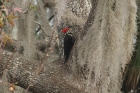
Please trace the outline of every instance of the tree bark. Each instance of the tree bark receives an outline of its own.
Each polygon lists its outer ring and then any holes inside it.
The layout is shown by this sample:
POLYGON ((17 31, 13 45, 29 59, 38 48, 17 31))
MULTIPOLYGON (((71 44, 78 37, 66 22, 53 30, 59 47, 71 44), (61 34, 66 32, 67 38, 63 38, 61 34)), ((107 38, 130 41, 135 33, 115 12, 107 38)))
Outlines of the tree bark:
MULTIPOLYGON (((96 11, 89 14, 88 20, 91 18, 95 20, 91 20, 92 24, 86 28, 88 31, 84 36, 83 40, 77 39, 72 51, 69 59, 66 65, 63 64, 64 59, 59 59, 55 61, 51 62, 48 56, 41 62, 37 62, 34 60, 25 58, 15 54, 10 60, 10 55, 8 51, 4 53, 1 60, 0 71, 3 71, 3 68, 8 64, 7 68, 9 72, 8 73, 10 77, 10 82, 13 77, 16 83, 17 80, 19 86, 27 88, 29 84, 34 85, 28 89, 35 93, 43 93, 47 92, 52 93, 91 93, 120 93, 121 84, 122 80, 122 73, 124 70, 125 66, 129 61, 131 57, 133 49, 133 43, 134 45, 133 39, 136 34, 136 13, 137 9, 135 0, 120 0, 122 1, 114 0, 99 0, 97 4, 96 11), (37 66, 44 66, 40 73, 36 74, 36 70, 40 67, 37 66)), ((50 52, 47 53, 50 55, 50 52)), ((76 35, 79 36, 80 34, 76 35)))
MULTIPOLYGON (((11 58, 8 64, 7 69, 9 70, 8 73, 10 76, 9 81, 10 79, 11 83, 19 82, 18 83, 17 85, 22 87, 26 89, 27 89, 28 85, 30 84, 34 85, 28 89, 34 93, 45 93, 49 92, 54 93, 67 93, 65 92, 72 93, 70 92, 79 93, 85 93, 83 92, 75 86, 70 84, 69 82, 73 81, 75 79, 70 78, 68 73, 66 69, 65 70, 66 66, 62 63, 62 60, 57 60, 53 62, 49 62, 46 57, 46 59, 42 65, 40 62, 36 62, 35 60, 25 60, 25 58, 15 55, 14 55, 12 59, 11 58), (40 66, 42 66, 45 65, 45 68, 38 74, 36 74, 37 68, 40 66), (14 82, 11 81, 13 81, 12 79, 14 78, 14 82)), ((13 53, 5 52, 1 61, 1 71, 3 71, 3 69, 2 69, 7 63, 9 59, 9 58, 12 54, 13 53)))

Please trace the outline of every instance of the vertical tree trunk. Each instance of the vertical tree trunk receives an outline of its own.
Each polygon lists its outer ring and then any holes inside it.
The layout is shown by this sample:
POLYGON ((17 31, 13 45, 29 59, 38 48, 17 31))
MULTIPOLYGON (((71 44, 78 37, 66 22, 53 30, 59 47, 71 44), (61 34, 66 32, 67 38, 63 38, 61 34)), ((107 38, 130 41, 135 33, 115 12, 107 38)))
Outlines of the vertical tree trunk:
MULTIPOLYGON (((120 92, 121 86, 122 73, 124 70, 125 66, 129 61, 132 55, 133 47, 134 42, 133 41, 134 36, 135 38, 136 32, 136 13, 137 9, 135 1, 127 0, 120 1, 114 0, 107 0, 109 1, 103 0, 99 0, 98 3, 97 8, 95 13, 95 18, 93 24, 87 29, 88 31, 84 38, 83 37, 83 41, 76 41, 78 42, 73 49, 71 57, 68 63, 71 73, 78 78, 79 77, 81 81, 86 88, 87 93, 94 93, 92 92, 99 93, 116 93, 120 92)), ((93 16, 88 17, 90 18, 89 23, 94 17, 94 16, 93 16)))
MULTIPOLYGON (((122 80, 122 73, 124 70, 125 66, 129 61, 132 55, 133 47, 133 43, 134 45, 133 39, 136 34, 136 13, 137 9, 135 0, 99 0, 96 7, 96 11, 90 14, 89 18, 87 22, 91 21, 91 25, 87 27, 87 32, 84 37, 83 40, 77 39, 72 51, 71 50, 71 55, 68 61, 64 66, 61 61, 63 60, 58 60, 54 62, 48 62, 48 60, 43 60, 48 63, 45 65, 45 69, 38 74, 36 78, 34 78, 36 69, 39 64, 33 60, 28 61, 16 56, 10 61, 13 64, 8 67, 9 73, 16 76, 15 80, 17 80, 19 85, 27 88, 28 85, 32 79, 34 85, 30 89, 37 93, 46 92, 57 93, 59 92, 64 93, 68 92, 69 93, 73 92, 74 93, 120 93, 121 84, 122 80), (14 73, 13 70, 18 63, 18 70, 14 73)), ((61 21, 61 12, 63 11, 58 11, 60 12, 60 16, 58 16, 59 22, 65 25, 69 25, 71 23, 64 23, 61 21)), ((6 64, 7 58, 6 60, 5 55, 2 60, 2 64, 6 64)), ((65 5, 68 2, 63 1, 65 5)), ((64 22, 71 22, 71 21, 67 20, 64 22)), ((84 20, 80 20, 81 24, 84 20)), ((73 19, 71 24, 73 25, 73 19)), ((80 37, 80 34, 76 35, 80 37)), ((32 26, 30 22, 30 26, 32 26)))
POLYGON ((25 56, 29 58, 33 58, 34 60, 35 54, 35 39, 36 41, 35 36, 35 30, 36 32, 35 28, 36 30, 35 23, 32 21, 34 21, 35 13, 31 10, 29 10, 26 16, 27 17, 26 22, 27 26, 26 24, 27 28, 26 26, 27 29, 25 30, 26 36, 25 38, 24 36, 24 43, 25 41, 24 45, 25 43, 25 47, 24 56, 25 56))

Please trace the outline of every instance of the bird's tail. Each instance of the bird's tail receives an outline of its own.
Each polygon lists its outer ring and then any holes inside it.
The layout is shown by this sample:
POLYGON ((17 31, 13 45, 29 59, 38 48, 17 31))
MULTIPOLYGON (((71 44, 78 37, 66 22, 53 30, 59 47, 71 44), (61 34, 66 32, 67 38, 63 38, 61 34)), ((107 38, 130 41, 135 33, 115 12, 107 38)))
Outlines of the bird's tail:
POLYGON ((64 64, 67 62, 68 58, 68 56, 65 56, 65 59, 64 64))

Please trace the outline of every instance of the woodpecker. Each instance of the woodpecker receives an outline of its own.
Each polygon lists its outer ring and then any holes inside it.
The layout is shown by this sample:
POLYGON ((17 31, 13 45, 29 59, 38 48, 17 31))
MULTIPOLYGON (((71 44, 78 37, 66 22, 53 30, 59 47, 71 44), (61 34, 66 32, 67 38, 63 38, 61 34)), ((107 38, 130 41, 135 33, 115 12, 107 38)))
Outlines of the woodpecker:
POLYGON ((64 32, 64 59, 65 57, 64 65, 66 63, 69 57, 70 53, 71 50, 74 44, 75 40, 75 38, 72 32, 71 31, 71 27, 67 27, 69 28, 64 28, 62 31, 63 34, 64 32))

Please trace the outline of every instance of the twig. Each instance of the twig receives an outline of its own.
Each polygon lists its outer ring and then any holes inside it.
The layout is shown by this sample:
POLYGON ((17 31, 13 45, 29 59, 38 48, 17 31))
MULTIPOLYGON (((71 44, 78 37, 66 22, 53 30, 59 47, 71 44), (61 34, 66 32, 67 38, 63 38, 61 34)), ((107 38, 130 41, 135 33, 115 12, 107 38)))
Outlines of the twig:
POLYGON ((50 37, 43 28, 39 22, 34 21, 34 23, 38 24, 39 26, 38 30, 42 29, 42 31, 47 35, 45 36, 50 37))
MULTIPOLYGON (((35 75, 31 80, 34 80, 32 79, 35 78, 41 71, 45 66, 46 64, 46 62, 43 63, 44 58, 45 60, 46 55, 48 52, 51 45, 51 44, 53 37, 55 31, 54 30, 50 39, 49 46, 45 52, 44 56, 42 58, 40 63, 41 63, 37 68, 35 75)), ((33 83, 30 83, 27 88, 25 93, 27 93, 27 92, 32 85, 33 87, 33 83)), ((48 59, 48 56, 47 57, 48 59)), ((32 82, 33 81, 31 81, 31 82, 32 82)))
POLYGON ((54 14, 48 19, 50 22, 53 17, 54 19, 54 14))
POLYGON ((30 87, 34 85, 30 84, 29 85, 26 90, 25 93, 27 93, 30 87))
POLYGON ((39 25, 39 27, 36 31, 35 33, 38 33, 41 29, 41 24, 37 24, 39 25))

